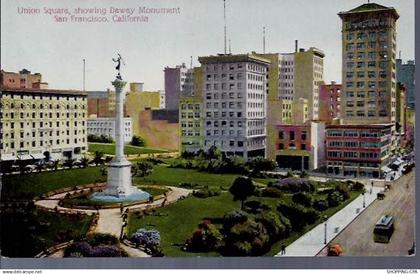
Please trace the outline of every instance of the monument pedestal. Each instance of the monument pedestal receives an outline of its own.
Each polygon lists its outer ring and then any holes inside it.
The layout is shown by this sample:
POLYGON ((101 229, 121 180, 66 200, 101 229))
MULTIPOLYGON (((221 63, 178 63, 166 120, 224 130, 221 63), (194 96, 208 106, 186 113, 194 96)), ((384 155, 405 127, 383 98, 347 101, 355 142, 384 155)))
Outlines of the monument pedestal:
POLYGON ((131 171, 131 163, 127 161, 123 161, 119 162, 111 162, 108 167, 108 172, 107 187, 104 191, 105 194, 110 195, 118 196, 119 197, 123 197, 131 194, 132 190, 131 171))

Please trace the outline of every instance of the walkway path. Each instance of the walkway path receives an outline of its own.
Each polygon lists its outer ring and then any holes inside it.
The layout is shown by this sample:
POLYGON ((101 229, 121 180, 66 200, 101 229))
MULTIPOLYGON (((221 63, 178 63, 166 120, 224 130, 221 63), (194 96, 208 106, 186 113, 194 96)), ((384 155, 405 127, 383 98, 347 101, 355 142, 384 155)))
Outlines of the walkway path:
MULTIPOLYGON (((384 189, 380 187, 372 187, 372 193, 370 193, 370 187, 368 187, 364 198, 361 195, 355 199, 345 207, 331 217, 327 221, 327 244, 335 237, 370 205, 376 198, 377 193, 384 189), (363 208, 363 202, 365 197, 365 208, 363 208)), ((282 255, 279 253, 275 256, 315 256, 327 245, 324 244, 325 222, 320 224, 305 234, 288 246, 286 248, 286 254, 282 255)))
MULTIPOLYGON (((119 208, 114 208, 110 209, 100 209, 98 223, 94 232, 101 233, 108 233, 120 238, 123 224, 123 220, 119 208)), ((142 204, 124 207, 130 210, 139 210, 149 208, 155 208, 168 205, 173 203, 184 197, 186 197, 193 191, 191 190, 174 187, 168 187, 170 190, 163 205, 164 198, 156 200, 152 203, 142 204)), ((97 210, 71 209, 63 207, 58 205, 59 200, 63 199, 67 193, 72 193, 75 191, 69 191, 71 192, 62 193, 51 196, 47 199, 37 201, 34 203, 38 206, 51 209, 57 208, 59 210, 64 210, 76 212, 93 213, 97 210)), ((122 244, 121 246, 131 257, 149 257, 151 256, 138 249, 122 244)), ((53 257, 60 256, 61 252, 57 254, 53 254, 53 257)))

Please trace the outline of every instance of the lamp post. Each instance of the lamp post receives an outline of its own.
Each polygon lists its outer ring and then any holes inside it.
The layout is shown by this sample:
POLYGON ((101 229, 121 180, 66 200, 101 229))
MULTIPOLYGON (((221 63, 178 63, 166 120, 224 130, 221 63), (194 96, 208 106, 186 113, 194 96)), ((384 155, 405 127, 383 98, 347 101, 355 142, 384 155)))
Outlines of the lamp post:
POLYGON ((326 215, 325 214, 323 218, 324 220, 324 245, 328 244, 327 243, 327 222, 328 216, 326 215))
POLYGON ((366 206, 365 197, 365 192, 366 192, 364 189, 362 194, 363 196, 363 208, 367 207, 366 206))

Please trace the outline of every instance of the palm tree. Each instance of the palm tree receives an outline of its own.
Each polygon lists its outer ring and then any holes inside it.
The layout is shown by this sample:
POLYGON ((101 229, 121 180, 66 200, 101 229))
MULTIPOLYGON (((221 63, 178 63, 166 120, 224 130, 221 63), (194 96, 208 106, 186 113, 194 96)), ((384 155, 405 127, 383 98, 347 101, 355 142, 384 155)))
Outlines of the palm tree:
POLYGON ((94 153, 94 157, 92 161, 97 166, 103 163, 103 157, 104 153, 100 151, 95 151, 94 153))
POLYGON ((66 159, 63 164, 63 165, 68 167, 68 169, 72 169, 75 163, 75 159, 74 159, 68 158, 70 159, 66 159))
POLYGON ((83 166, 81 167, 85 168, 87 167, 89 163, 89 159, 86 157, 84 157, 79 160, 80 164, 80 166, 83 166))

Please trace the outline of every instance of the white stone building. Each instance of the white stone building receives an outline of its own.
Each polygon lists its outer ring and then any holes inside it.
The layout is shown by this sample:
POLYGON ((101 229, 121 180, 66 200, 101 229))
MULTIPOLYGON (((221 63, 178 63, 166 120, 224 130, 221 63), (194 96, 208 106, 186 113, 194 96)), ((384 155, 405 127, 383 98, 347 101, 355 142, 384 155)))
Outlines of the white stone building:
MULTIPOLYGON (((115 140, 115 117, 98 117, 92 116, 87 119, 87 131, 88 135, 92 135, 99 136, 103 135, 111 137, 115 140)), ((133 134, 132 131, 132 119, 129 117, 125 117, 123 123, 124 130, 123 135, 125 143, 129 143, 132 139, 133 134)))
POLYGON ((40 160, 45 158, 45 152, 49 152, 51 159, 76 158, 82 157, 83 153, 87 152, 87 137, 86 123, 87 115, 87 96, 85 92, 70 90, 34 89, 6 88, 1 88, 0 93, 0 149, 1 161, 32 160, 40 160))
POLYGON ((258 156, 266 156, 266 141, 267 77, 270 61, 252 54, 230 55, 199 57, 202 68, 204 136, 204 148, 207 149, 214 145, 227 155, 238 155, 246 159, 258 156))

